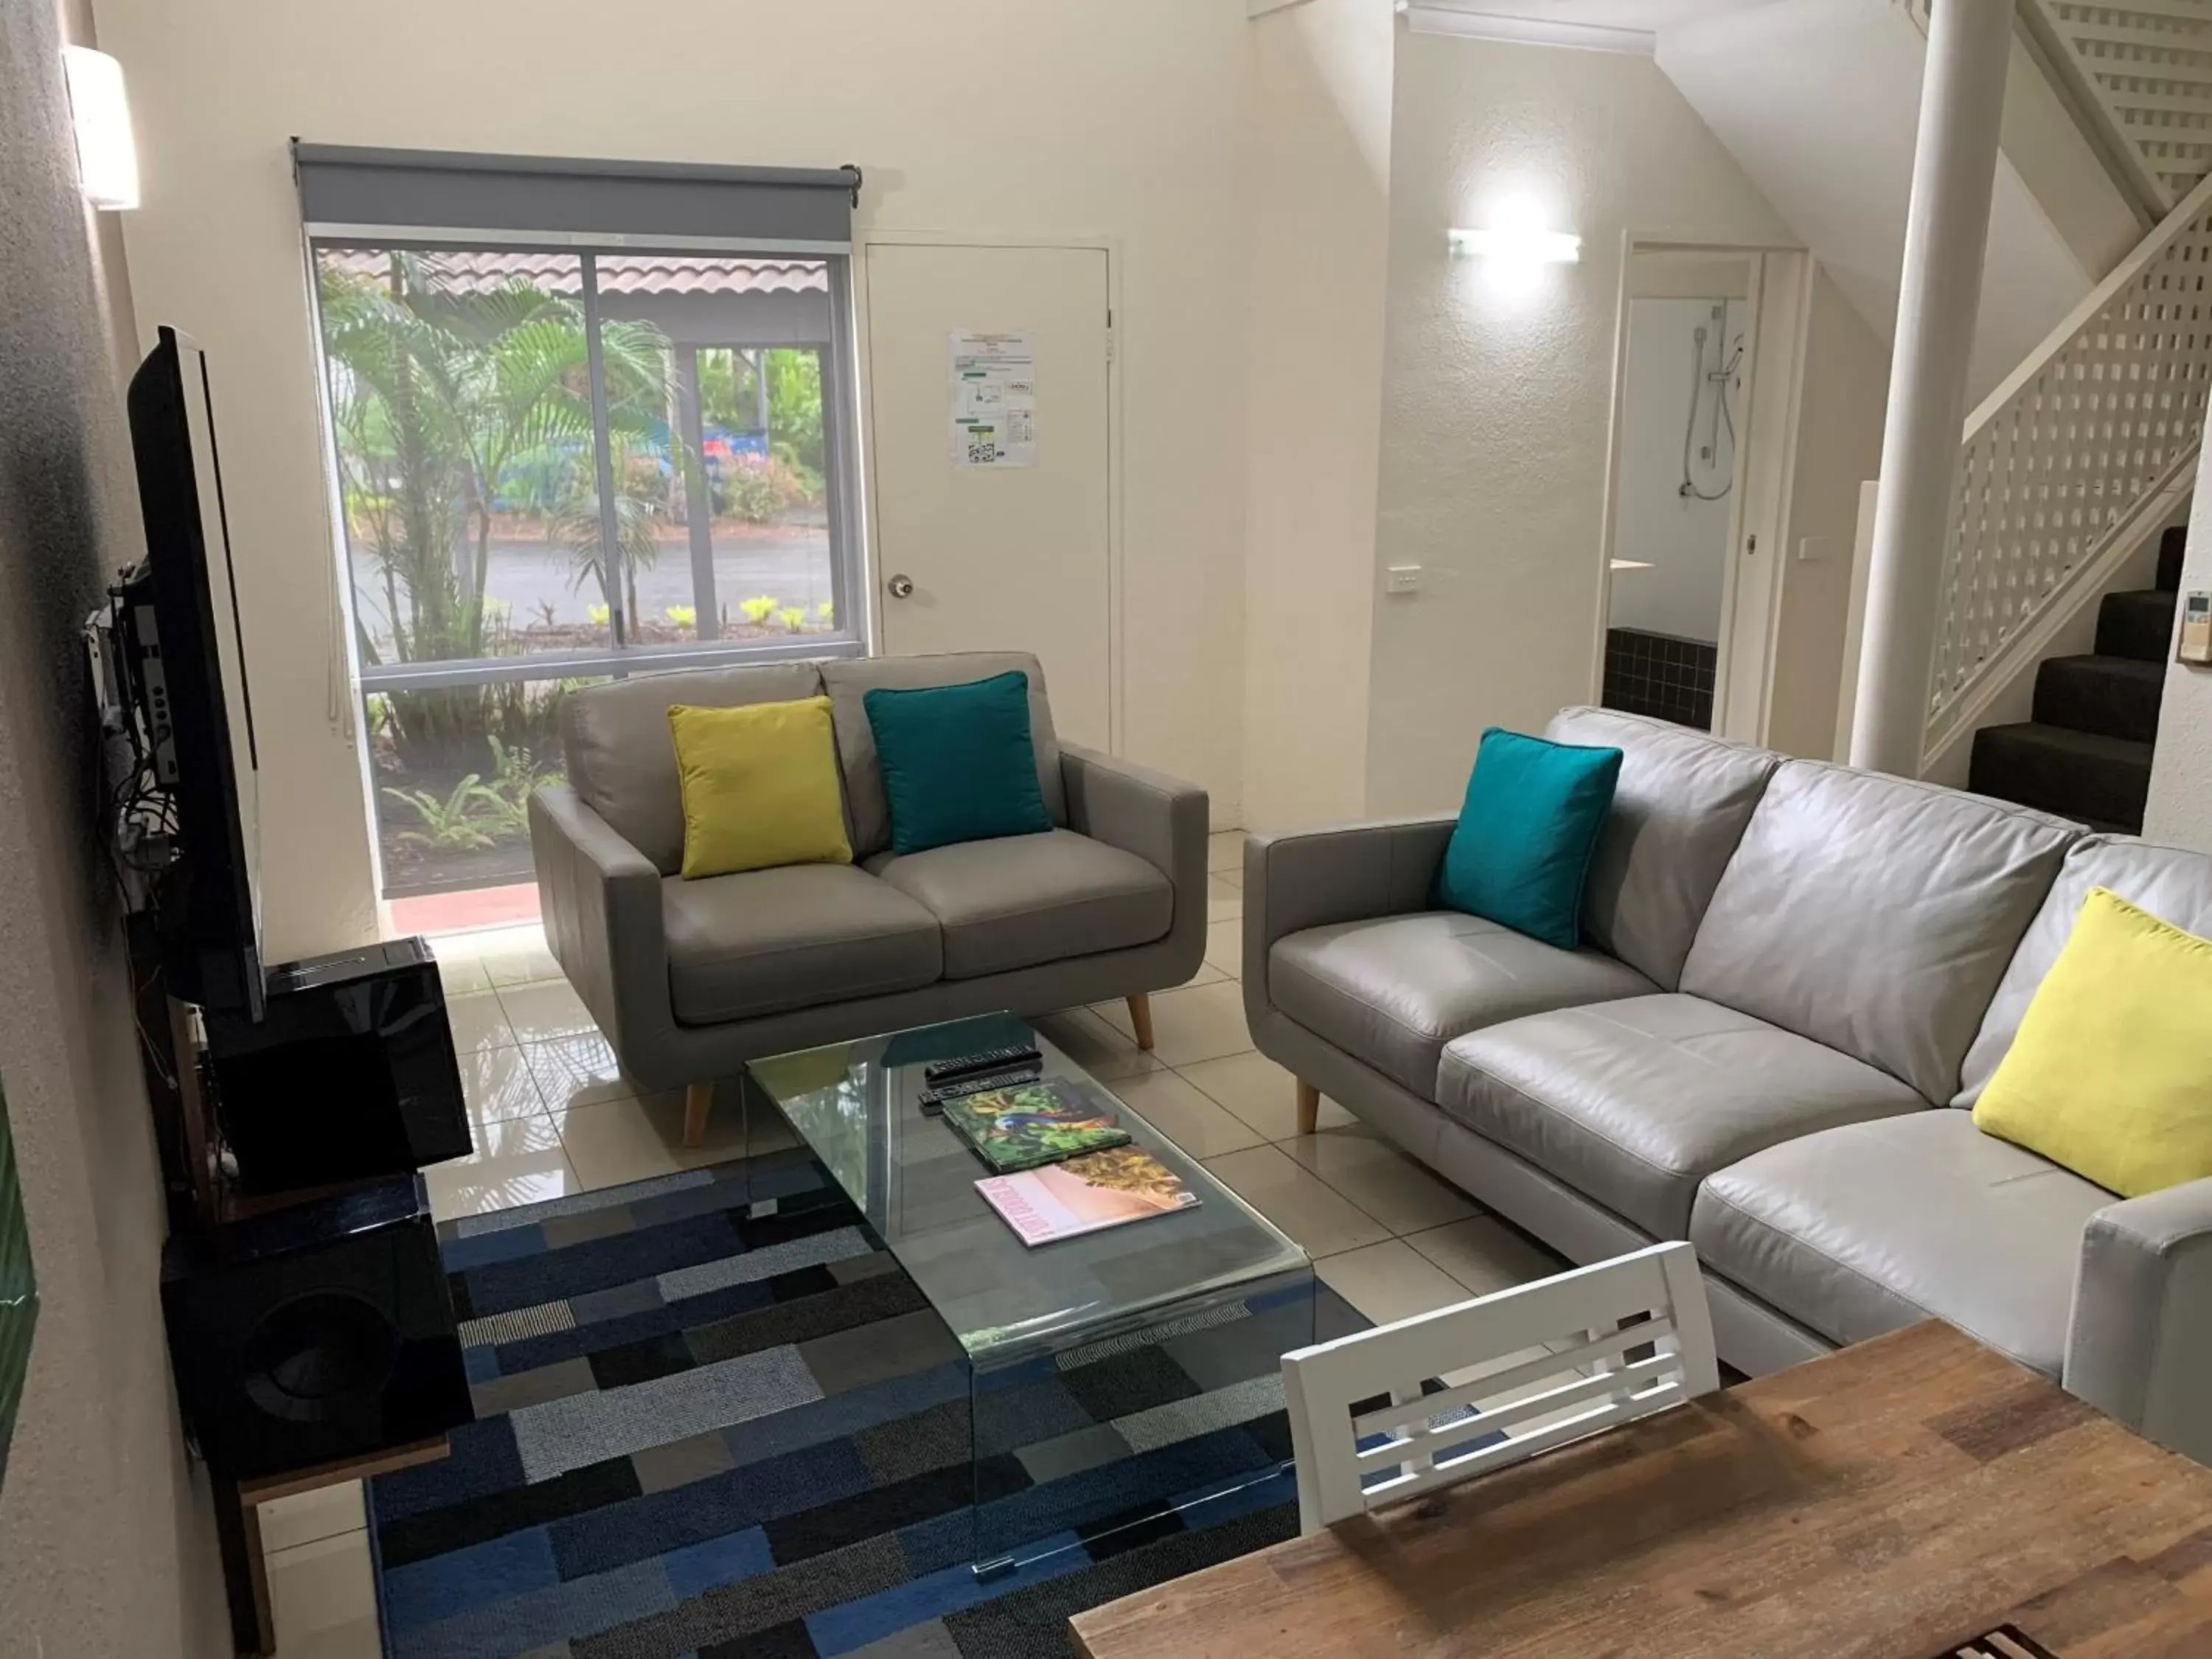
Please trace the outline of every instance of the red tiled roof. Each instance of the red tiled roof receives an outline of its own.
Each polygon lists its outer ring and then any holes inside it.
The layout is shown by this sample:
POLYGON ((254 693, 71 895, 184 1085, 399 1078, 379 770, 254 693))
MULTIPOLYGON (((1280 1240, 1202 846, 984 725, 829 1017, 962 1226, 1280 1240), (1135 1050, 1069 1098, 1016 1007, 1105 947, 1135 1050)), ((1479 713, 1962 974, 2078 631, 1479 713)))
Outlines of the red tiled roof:
MULTIPOLYGON (((603 293, 732 294, 778 291, 827 291, 827 265, 820 260, 763 260, 703 256, 602 254, 598 258, 599 286, 603 293)), ((580 268, 575 255, 439 251, 422 256, 439 271, 441 289, 456 293, 487 293, 520 278, 549 293, 580 293, 580 268)), ((386 254, 373 250, 324 249, 317 256, 326 265, 352 274, 380 277, 386 267, 386 254)))

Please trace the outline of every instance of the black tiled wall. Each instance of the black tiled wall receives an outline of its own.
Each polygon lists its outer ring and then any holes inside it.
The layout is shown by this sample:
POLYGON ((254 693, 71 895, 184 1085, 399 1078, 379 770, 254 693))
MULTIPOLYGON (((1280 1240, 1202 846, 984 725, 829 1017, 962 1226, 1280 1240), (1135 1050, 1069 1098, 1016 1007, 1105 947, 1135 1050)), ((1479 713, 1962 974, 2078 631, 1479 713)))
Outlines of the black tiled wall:
POLYGON ((1705 730, 1711 730, 1717 653, 1715 645, 1633 629, 1615 628, 1608 630, 1601 701, 1606 708, 1649 715, 1705 730))

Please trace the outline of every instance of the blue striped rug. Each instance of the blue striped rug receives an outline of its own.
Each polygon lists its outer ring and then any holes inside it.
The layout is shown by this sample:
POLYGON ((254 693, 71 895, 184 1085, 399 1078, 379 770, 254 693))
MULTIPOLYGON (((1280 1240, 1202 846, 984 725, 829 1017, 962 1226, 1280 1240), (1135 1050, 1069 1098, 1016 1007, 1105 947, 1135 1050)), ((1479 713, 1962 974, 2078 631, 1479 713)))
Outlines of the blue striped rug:
MULTIPOLYGON (((992 1380, 1006 1395, 1006 1447, 972 1444, 968 1370, 957 1343, 821 1165, 797 1150, 452 1223, 440 1228, 478 1413, 444 1461, 375 1480, 368 1492, 380 1608, 390 1659, 724 1659, 852 1655, 874 1659, 1017 1659, 1067 1654, 1071 1613, 1295 1534, 1295 1490, 1283 1474, 1183 1510, 1177 1504, 1289 1457, 1279 1394, 1249 1374, 1224 1384, 1221 1313, 1152 1341, 1115 1341, 992 1380), (1042 1557, 981 1583, 970 1569, 978 1495, 1042 1557)), ((1328 1336, 1366 1323, 1320 1285, 1321 1307, 1282 1318, 1287 1346, 1313 1318, 1328 1336)), ((1227 1322, 1283 1316, 1256 1300, 1228 1310, 1227 1322)))

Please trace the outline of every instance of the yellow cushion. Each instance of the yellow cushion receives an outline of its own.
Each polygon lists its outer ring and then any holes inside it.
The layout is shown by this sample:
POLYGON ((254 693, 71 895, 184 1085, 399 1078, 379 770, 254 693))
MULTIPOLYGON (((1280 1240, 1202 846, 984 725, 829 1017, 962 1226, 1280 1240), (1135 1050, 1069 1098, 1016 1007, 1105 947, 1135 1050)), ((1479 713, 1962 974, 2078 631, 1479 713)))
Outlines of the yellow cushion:
POLYGON ((2091 890, 2064 949, 2031 1001, 2012 1046, 1973 1109, 1977 1127, 2028 1148, 2125 1198, 2212 1176, 2212 941, 2187 933, 2101 887, 2091 890))
POLYGON ((672 707, 667 711, 678 761, 685 823, 682 876, 687 879, 794 864, 853 862, 846 830, 828 696, 730 708, 672 707))

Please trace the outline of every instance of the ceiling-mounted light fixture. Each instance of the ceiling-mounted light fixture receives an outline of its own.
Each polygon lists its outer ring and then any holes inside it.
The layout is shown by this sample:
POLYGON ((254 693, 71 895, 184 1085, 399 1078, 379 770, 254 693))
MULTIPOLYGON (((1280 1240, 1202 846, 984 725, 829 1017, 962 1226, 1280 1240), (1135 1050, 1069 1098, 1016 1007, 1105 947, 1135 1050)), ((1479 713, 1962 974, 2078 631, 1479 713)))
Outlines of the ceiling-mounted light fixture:
POLYGON ((82 190, 88 202, 100 210, 132 210, 140 204, 137 163, 122 67, 113 57, 87 47, 64 46, 62 54, 76 137, 82 190))

